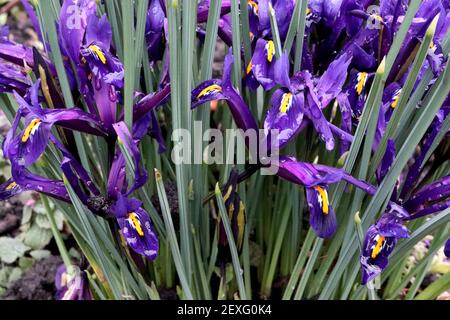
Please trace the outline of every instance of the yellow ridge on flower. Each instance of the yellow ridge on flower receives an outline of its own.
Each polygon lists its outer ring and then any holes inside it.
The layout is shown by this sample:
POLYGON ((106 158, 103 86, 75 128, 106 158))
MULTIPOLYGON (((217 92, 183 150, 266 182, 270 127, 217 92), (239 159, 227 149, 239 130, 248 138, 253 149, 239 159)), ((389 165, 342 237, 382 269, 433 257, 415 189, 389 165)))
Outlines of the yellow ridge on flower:
POLYGON ((283 113, 287 113, 287 112, 290 108, 292 104, 292 100, 293 98, 292 93, 284 93, 281 101, 280 108, 280 112, 283 113))
POLYGON ((329 212, 329 206, 328 195, 325 189, 319 186, 316 186, 315 188, 318 192, 321 199, 322 209, 323 212, 326 216, 329 212))
POLYGON ((253 67, 252 61, 250 61, 246 69, 246 74, 248 75, 252 70, 252 65, 253 67))
POLYGON ((371 14, 371 18, 372 17, 377 20, 381 22, 383 22, 383 18, 379 15, 375 14, 371 14))
POLYGON ((358 82, 355 88, 359 96, 362 92, 366 83, 368 74, 365 72, 359 72, 357 78, 358 76, 358 82))
POLYGON ((198 94, 197 99, 199 99, 205 95, 209 94, 213 92, 220 92, 222 89, 222 87, 216 84, 214 84, 205 88, 198 94))
POLYGON ((395 94, 392 101, 391 106, 394 110, 395 109, 398 103, 400 97, 401 91, 402 90, 398 90, 395 94))
POLYGON ((384 236, 379 235, 375 238, 377 239, 377 243, 376 244, 372 251, 371 256, 372 259, 375 259, 379 254, 383 246, 383 245, 385 238, 384 236))
POLYGON ((28 125, 25 130, 24 132, 21 140, 23 144, 24 143, 27 142, 30 136, 30 135, 34 134, 35 130, 38 128, 41 121, 40 119, 33 119, 28 125))
POLYGON ((273 57, 275 53, 275 46, 273 41, 271 40, 269 40, 266 45, 265 47, 267 55, 267 60, 271 63, 273 59, 273 57))
POLYGON ((6 190, 10 190, 17 186, 17 183, 14 181, 12 181, 6 188, 6 190))
POLYGON ((105 56, 101 49, 96 45, 90 45, 89 48, 100 60, 103 64, 106 64, 107 61, 105 56))
POLYGON ((130 212, 132 213, 129 213, 129 218, 139 236, 143 237, 144 236, 144 232, 143 231, 140 223, 135 213, 134 212, 130 212))
POLYGON ((258 9, 259 11, 258 4, 254 1, 249 0, 248 2, 248 6, 249 4, 252 8, 255 14, 258 15, 258 9))

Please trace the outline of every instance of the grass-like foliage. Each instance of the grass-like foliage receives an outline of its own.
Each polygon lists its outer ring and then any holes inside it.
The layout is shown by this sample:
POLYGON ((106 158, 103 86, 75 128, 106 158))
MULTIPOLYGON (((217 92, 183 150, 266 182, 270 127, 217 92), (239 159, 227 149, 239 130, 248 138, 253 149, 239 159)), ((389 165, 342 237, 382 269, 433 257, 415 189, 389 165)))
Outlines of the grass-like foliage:
POLYGON ((170 296, 192 299, 434 299, 450 288, 449 269, 439 252, 449 253, 450 208, 449 115, 450 70, 447 63, 450 50, 450 6, 445 0, 345 0, 341 1, 247 0, 60 0, 21 1, 42 46, 34 48, 13 42, 6 27, 0 33, 0 104, 12 127, 3 140, 3 155, 11 164, 11 179, 0 187, 1 201, 28 190, 40 193, 68 278, 59 288, 58 299, 164 299, 170 296), (83 256, 81 265, 73 264, 50 207, 61 212, 83 256), (239 147, 231 135, 221 139, 229 131, 247 135, 239 147), (438 269, 433 284, 426 281, 432 269, 438 269))

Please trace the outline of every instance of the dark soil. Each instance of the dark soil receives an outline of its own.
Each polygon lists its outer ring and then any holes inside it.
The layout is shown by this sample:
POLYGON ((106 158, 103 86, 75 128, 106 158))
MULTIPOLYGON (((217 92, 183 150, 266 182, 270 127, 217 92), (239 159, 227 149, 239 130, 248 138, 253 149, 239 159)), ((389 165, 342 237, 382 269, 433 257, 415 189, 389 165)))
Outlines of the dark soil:
POLYGON ((62 262, 60 258, 55 256, 50 256, 50 257, 37 261, 28 271, 5 292, 1 299, 10 300, 53 300, 56 292, 55 281, 55 277, 57 268, 62 262))
POLYGON ((1 204, 0 209, 0 236, 9 236, 14 237, 18 233, 18 229, 20 226, 22 214, 23 206, 21 202, 17 200, 10 199, 10 200, 5 201, 1 204))

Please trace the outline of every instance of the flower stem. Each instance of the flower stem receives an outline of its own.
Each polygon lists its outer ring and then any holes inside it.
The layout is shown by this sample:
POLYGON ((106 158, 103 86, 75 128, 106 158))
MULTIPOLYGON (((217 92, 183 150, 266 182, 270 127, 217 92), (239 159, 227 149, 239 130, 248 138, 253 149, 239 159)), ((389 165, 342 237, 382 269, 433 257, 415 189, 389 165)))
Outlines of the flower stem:
POLYGON ((48 200, 46 196, 41 196, 42 201, 46 210, 46 214, 48 219, 50 223, 51 229, 53 235, 60 254, 63 261, 65 265, 67 270, 71 269, 72 265, 71 259, 68 252, 63 240, 61 234, 56 225, 56 222, 54 216, 54 209, 51 208, 48 200))

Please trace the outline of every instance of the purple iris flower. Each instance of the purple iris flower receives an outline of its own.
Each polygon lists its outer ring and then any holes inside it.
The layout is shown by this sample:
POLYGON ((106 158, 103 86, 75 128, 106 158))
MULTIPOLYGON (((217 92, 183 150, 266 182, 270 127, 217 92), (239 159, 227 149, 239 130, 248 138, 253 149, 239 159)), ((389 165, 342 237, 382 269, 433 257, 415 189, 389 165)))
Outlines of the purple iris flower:
POLYGON ((221 80, 216 79, 208 80, 202 83, 192 91, 192 109, 207 102, 214 100, 226 100, 235 121, 238 127, 239 128, 244 130, 251 129, 257 130, 258 128, 255 120, 250 110, 243 100, 241 96, 233 86, 231 82, 231 76, 233 61, 233 57, 230 50, 225 58, 223 79, 221 80))
POLYGON ((364 106, 368 92, 368 88, 370 88, 370 84, 375 73, 360 71, 353 69, 350 71, 349 82, 345 89, 346 94, 347 94, 350 107, 351 107, 352 115, 356 120, 361 116, 364 106))
POLYGON ((24 66, 28 66, 32 67, 34 64, 33 53, 31 48, 21 45, 9 40, 4 37, 0 37, 0 58, 4 59, 4 60, 22 67, 24 66))
POLYGON ((317 236, 323 238, 329 238, 335 233, 337 226, 336 216, 333 208, 330 204, 328 193, 328 184, 339 182, 343 177, 343 170, 334 170, 328 173, 321 173, 313 164, 297 161, 294 157, 281 156, 279 162, 271 164, 277 166, 277 175, 290 182, 304 186, 306 190, 306 196, 310 214, 310 223, 317 236))
POLYGON ((145 32, 145 36, 149 58, 150 63, 153 64, 162 59, 163 57, 165 46, 164 25, 164 21, 166 18, 161 2, 158 0, 151 0, 148 7, 146 23, 145 32))
POLYGON ((448 197, 450 196, 450 175, 447 175, 423 187, 419 190, 410 196, 406 202, 405 200, 405 207, 412 213, 410 219, 416 219, 442 210, 448 207, 449 203, 448 197))
POLYGON ((148 120, 144 120, 133 125, 133 137, 124 122, 120 122, 113 125, 118 137, 118 143, 128 150, 133 159, 134 165, 134 173, 133 182, 131 186, 127 188, 125 173, 125 162, 123 153, 117 154, 111 168, 107 185, 108 197, 115 202, 112 208, 112 213, 117 220, 123 234, 129 246, 136 252, 152 260, 155 259, 158 249, 158 240, 154 231, 148 214, 142 207, 142 203, 138 200, 128 196, 146 183, 148 176, 141 163, 140 153, 137 146, 138 142, 147 131, 148 120))
POLYGON ((55 285, 57 290, 56 295, 56 300, 92 300, 92 295, 89 288, 89 284, 87 276, 85 271, 81 271, 77 266, 71 266, 71 272, 67 272, 65 265, 58 266, 57 272, 55 278, 55 285))
MULTIPOLYGON (((302 72, 290 79, 288 75, 288 65, 287 56, 283 55, 275 67, 275 79, 286 87, 276 90, 272 98, 272 105, 267 114, 264 127, 267 133, 267 141, 272 140, 268 133, 270 129, 278 129, 280 133, 277 137, 280 148, 284 146, 295 137, 298 132, 308 124, 302 122, 304 114, 323 131, 322 118, 326 125, 328 124, 321 111, 321 107, 327 106, 340 92, 346 77, 346 71, 351 59, 348 55, 342 55, 324 74, 321 78, 315 79, 307 72, 302 72), (308 99, 309 106, 305 106, 304 99, 308 99), (310 107, 311 110, 304 110, 310 107)), ((318 236, 326 238, 331 237, 336 229, 336 217, 328 199, 328 184, 340 181, 344 174, 342 170, 327 168, 320 171, 310 164, 299 162, 289 157, 281 157, 280 161, 271 164, 277 167, 277 175, 289 181, 306 187, 307 197, 311 215, 311 224, 318 236)), ((226 100, 234 118, 239 128, 244 130, 257 128, 256 121, 241 97, 231 83, 230 77, 233 58, 231 52, 225 57, 224 70, 224 78, 220 80, 207 80, 192 91, 192 104, 194 108, 208 101, 215 100, 226 100)), ((355 180, 350 181, 357 184, 355 180)))
POLYGON ((318 79, 314 79, 308 71, 301 71, 289 79, 288 75, 289 69, 289 64, 287 56, 284 53, 281 58, 277 61, 275 69, 275 80, 283 86, 273 94, 271 101, 271 106, 267 113, 263 128, 268 132, 274 129, 279 130, 280 134, 279 140, 281 148, 298 134, 302 128, 302 121, 304 116, 313 123, 314 127, 326 144, 326 148, 331 151, 334 147, 334 140, 331 127, 329 123, 325 118, 322 111, 341 91, 347 76, 347 69, 352 58, 347 54, 342 55, 330 65, 326 72, 318 79))
POLYGON ((145 117, 133 124, 133 136, 129 131, 124 122, 115 123, 113 127, 117 135, 118 147, 109 171, 109 176, 107 184, 107 196, 102 196, 85 171, 74 158, 65 152, 65 157, 61 167, 68 181, 82 202, 94 213, 102 217, 110 219, 116 219, 122 234, 130 247, 137 253, 143 255, 151 260, 155 259, 158 249, 158 240, 151 223, 148 213, 143 209, 140 201, 130 196, 133 192, 141 187, 146 183, 148 176, 142 165, 138 144, 140 140, 148 131, 150 117, 145 117), (127 181, 125 155, 121 146, 126 150, 132 159, 134 167, 134 176, 127 181), (88 190, 80 186, 88 186, 88 190))
POLYGON ((102 135, 103 131, 101 123, 93 116, 77 108, 61 109, 42 109, 39 104, 39 100, 38 91, 40 87, 39 79, 29 90, 31 104, 16 93, 14 95, 19 105, 19 110, 16 115, 14 122, 3 143, 3 151, 6 158, 17 160, 19 164, 27 166, 33 164, 40 156, 44 151, 50 139, 52 126, 56 125, 79 131, 95 134, 102 135), (25 128, 17 135, 18 126, 22 117, 25 119, 25 128))
POLYGON ((92 0, 75 1, 71 0, 66 0, 61 8, 59 24, 59 32, 63 48, 75 65, 81 91, 85 98, 91 113, 98 113, 109 133, 113 131, 112 124, 116 122, 116 108, 120 90, 123 86, 124 71, 122 62, 111 53, 112 29, 105 15, 99 18, 96 14, 96 3, 92 0))
POLYGON ((409 236, 408 230, 402 223, 403 220, 408 217, 408 213, 401 207, 391 203, 386 213, 373 225, 368 228, 362 247, 360 261, 362 269, 362 284, 365 284, 376 277, 378 275, 387 267, 389 254, 390 256, 399 238, 408 238, 409 236))

